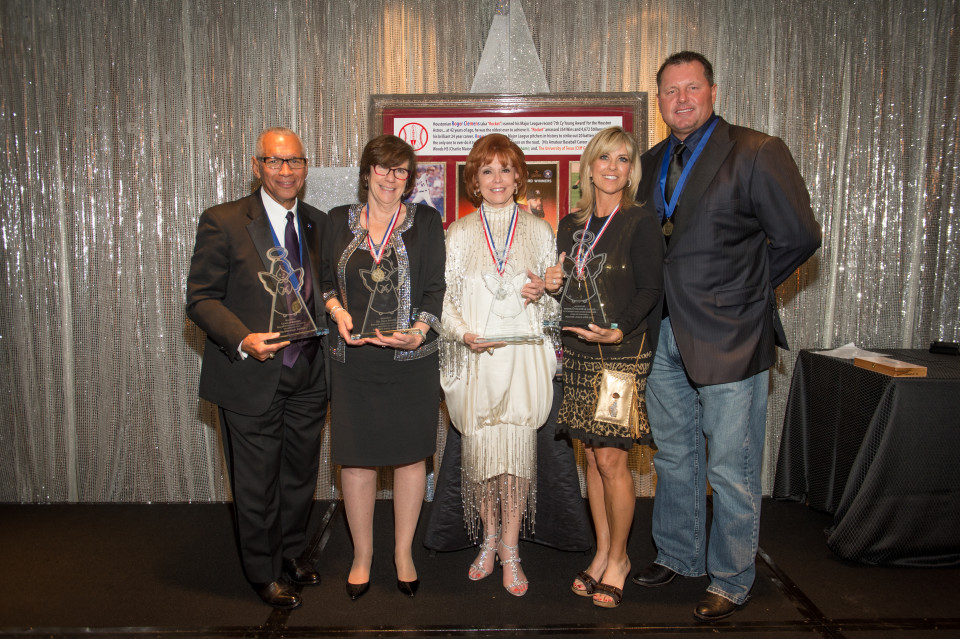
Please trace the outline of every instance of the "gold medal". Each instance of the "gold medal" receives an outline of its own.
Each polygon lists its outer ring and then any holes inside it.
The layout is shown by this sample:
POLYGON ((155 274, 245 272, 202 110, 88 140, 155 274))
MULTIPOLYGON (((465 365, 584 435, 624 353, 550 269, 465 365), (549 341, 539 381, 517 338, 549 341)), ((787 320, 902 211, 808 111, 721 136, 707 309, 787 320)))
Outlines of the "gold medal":
POLYGON ((292 305, 292 310, 294 314, 296 314, 300 313, 301 309, 301 304, 299 300, 295 300, 292 305))
POLYGON ((373 281, 378 283, 384 280, 386 275, 385 271, 378 266, 378 267, 374 269, 371 275, 373 281))
POLYGON ((671 220, 667 219, 665 223, 663 224, 662 229, 664 235, 670 237, 672 234, 674 226, 671 220))

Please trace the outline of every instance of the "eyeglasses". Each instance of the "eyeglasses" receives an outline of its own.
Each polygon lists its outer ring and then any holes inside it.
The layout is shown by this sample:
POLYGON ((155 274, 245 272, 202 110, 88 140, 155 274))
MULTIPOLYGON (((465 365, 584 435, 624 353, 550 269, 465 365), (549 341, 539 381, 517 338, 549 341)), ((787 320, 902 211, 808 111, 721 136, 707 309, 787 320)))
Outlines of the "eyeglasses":
POLYGON ((389 168, 379 165, 374 165, 373 169, 376 174, 380 176, 388 176, 392 171, 397 180, 406 180, 411 172, 406 168, 389 168))
POLYGON ((300 170, 306 167, 307 163, 307 158, 289 158, 267 157, 258 157, 257 159, 263 163, 265 167, 271 170, 281 170, 284 163, 288 165, 291 170, 300 170))

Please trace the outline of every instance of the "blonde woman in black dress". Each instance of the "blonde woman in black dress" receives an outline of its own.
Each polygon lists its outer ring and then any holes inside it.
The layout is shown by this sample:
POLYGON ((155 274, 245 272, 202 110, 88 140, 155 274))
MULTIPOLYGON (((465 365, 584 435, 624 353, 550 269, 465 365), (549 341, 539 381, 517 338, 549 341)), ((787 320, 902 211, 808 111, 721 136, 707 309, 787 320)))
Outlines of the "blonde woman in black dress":
POLYGON ((578 574, 571 587, 575 595, 592 596, 595 605, 608 608, 619 605, 630 566, 626 548, 636 498, 632 476, 627 465, 629 450, 647 428, 643 392, 658 337, 664 243, 656 213, 634 201, 640 177, 639 149, 632 137, 617 126, 601 130, 586 146, 580 161, 582 193, 579 211, 564 218, 559 224, 557 240, 562 259, 545 273, 547 292, 564 294, 586 282, 585 290, 603 302, 603 318, 586 326, 563 326, 563 397, 556 429, 584 442, 587 464, 586 479, 589 504, 597 537, 596 554, 587 569, 578 574), (639 395, 633 408, 638 414, 638 430, 594 420, 597 403, 596 381, 602 367, 633 373, 639 395))

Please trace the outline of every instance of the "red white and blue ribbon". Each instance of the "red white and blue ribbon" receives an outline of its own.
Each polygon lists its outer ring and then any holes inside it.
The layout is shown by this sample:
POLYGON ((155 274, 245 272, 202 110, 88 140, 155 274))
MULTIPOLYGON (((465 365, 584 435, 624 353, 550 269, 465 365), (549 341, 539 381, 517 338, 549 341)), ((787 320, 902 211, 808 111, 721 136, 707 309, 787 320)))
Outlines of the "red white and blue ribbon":
POLYGON ((518 218, 518 207, 515 203, 504 244, 502 255, 497 254, 495 243, 493 239, 488 219, 481 203, 480 213, 487 245, 497 269, 499 275, 503 275, 516 230, 518 218))
POLYGON ((401 202, 392 218, 387 228, 379 245, 379 250, 376 250, 370 234, 369 211, 369 203, 366 207, 366 220, 368 233, 367 238, 369 249, 375 263, 379 265, 383 257, 384 252, 391 234, 396 226, 399 214, 403 206, 401 202))
MULTIPOLYGON (((575 261, 576 277, 582 278, 588 257, 592 254, 595 247, 604 233, 607 227, 616 214, 620 209, 619 204, 608 216, 602 227, 595 237, 589 247, 585 247, 585 243, 581 241, 577 248, 577 253, 574 260, 575 261)), ((591 215, 587 220, 584 229, 584 235, 587 231, 593 216, 591 215)))

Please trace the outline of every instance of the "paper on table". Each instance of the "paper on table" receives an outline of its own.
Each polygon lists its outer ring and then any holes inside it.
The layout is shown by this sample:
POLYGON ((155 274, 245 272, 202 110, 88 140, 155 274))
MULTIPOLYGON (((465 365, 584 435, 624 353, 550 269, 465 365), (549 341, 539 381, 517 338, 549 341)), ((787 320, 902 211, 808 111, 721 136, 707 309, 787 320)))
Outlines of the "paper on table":
POLYGON ((859 357, 869 357, 876 356, 887 357, 887 355, 880 353, 864 350, 856 347, 854 343, 849 343, 833 350, 825 351, 817 351, 817 354, 844 359, 853 359, 859 357))

